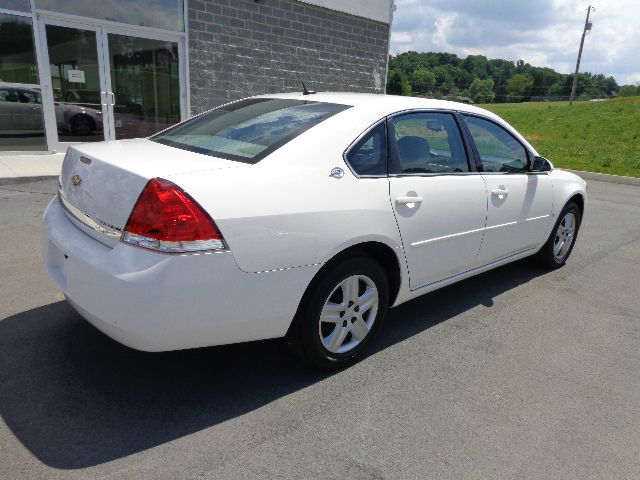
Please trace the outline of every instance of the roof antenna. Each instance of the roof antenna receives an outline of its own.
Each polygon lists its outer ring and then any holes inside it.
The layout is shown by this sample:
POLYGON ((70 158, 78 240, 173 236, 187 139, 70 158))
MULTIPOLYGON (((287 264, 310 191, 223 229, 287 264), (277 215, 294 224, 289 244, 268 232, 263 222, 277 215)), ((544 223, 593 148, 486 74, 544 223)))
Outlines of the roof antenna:
POLYGON ((309 90, 308 90, 304 82, 304 81, 301 80, 301 82, 303 89, 303 95, 308 95, 317 93, 315 92, 317 91, 309 90))

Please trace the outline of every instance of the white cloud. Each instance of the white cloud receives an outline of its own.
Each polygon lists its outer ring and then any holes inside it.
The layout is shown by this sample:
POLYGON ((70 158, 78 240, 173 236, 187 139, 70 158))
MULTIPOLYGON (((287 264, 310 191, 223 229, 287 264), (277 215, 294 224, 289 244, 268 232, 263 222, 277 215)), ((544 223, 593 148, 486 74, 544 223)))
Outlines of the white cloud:
MULTIPOLYGON (((394 54, 409 50, 424 51, 444 51, 460 55, 481 54, 491 58, 501 58, 514 61, 521 59, 535 66, 547 66, 563 73, 571 73, 574 68, 587 5, 581 0, 396 0, 397 7, 392 28, 391 51, 394 54)), ((586 38, 580 70, 614 76, 620 85, 640 81, 640 55, 637 51, 640 40, 640 2, 636 0, 606 0, 596 3, 596 12, 591 14, 593 28, 586 38)))

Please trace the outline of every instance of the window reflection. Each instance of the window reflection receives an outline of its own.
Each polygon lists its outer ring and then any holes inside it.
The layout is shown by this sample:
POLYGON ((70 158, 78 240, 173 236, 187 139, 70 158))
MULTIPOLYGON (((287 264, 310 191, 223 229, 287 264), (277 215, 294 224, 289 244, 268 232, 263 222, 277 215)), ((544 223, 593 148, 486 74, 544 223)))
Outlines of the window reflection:
POLYGON ((96 33, 92 31, 52 25, 46 25, 46 36, 49 55, 50 72, 53 91, 56 121, 59 140, 63 142, 87 142, 104 140, 101 99, 100 94, 100 77, 98 59, 96 33))
POLYGON ((46 150, 41 93, 40 88, 35 84, 39 83, 33 40, 33 31, 30 19, 14 15, 0 14, 0 38, 12 40, 0 42, 0 151, 27 150, 46 150))
POLYGON ((116 139, 146 137, 170 126, 180 120, 180 101, 178 47, 176 43, 113 34, 109 34, 108 40, 110 60, 111 85, 115 95, 114 116, 116 139))
POLYGON ((183 10, 183 0, 139 0, 134 2, 126 0, 36 0, 37 9, 46 10, 112 21, 176 31, 184 31, 183 10))
POLYGON ((27 150, 46 150, 43 120, 41 93, 39 88, 15 84, 11 84, 0 82, 0 151, 27 150))
POLYGON ((0 39, 4 40, 0 42, 0 82, 39 84, 33 38, 32 22, 30 18, 0 13, 0 39), (9 42, 3 39, 10 39, 9 42))
POLYGON ((17 11, 24 12, 30 12, 30 4, 29 0, 0 0, 0 8, 17 11))

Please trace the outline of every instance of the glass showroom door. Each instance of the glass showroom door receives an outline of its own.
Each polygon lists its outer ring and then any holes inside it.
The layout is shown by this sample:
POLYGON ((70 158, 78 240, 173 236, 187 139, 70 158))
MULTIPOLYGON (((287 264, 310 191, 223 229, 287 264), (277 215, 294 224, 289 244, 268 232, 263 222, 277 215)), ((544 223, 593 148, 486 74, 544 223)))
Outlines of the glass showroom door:
POLYGON ((58 150, 63 151, 70 143, 145 137, 157 132, 181 120, 182 105, 179 51, 179 39, 167 39, 149 38, 128 34, 117 29, 44 20, 44 31, 45 53, 50 71, 49 99, 54 105, 58 150))
POLYGON ((55 121, 49 123, 55 125, 60 151, 67 143, 101 141, 109 138, 108 107, 104 75, 104 68, 100 28, 85 26, 78 28, 62 24, 45 23, 44 30, 45 56, 49 70, 48 98, 52 101, 55 121))

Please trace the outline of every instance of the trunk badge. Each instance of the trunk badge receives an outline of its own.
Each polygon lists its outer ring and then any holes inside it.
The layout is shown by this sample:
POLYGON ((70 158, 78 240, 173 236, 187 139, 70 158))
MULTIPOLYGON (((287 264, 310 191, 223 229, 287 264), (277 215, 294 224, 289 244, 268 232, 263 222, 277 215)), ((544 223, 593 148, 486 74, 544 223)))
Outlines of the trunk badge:
POLYGON ((71 178, 71 182, 73 186, 77 186, 80 185, 81 181, 82 181, 79 175, 73 175, 71 178))
POLYGON ((79 162, 86 164, 86 165, 90 165, 91 163, 91 159, 84 156, 81 156, 79 160, 81 161, 79 162))

